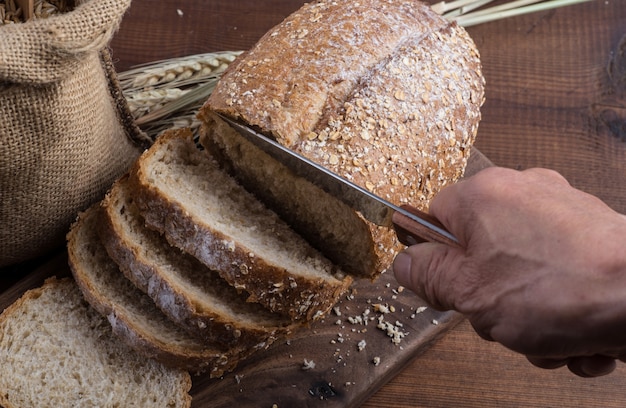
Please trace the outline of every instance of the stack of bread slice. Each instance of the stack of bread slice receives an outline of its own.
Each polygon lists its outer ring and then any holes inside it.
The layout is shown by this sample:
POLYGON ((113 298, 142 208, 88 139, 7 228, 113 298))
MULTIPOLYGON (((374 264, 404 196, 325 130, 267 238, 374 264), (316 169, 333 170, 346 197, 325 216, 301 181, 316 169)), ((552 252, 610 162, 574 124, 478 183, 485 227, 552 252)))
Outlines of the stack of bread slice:
POLYGON ((69 262, 74 277, 89 303, 109 320, 115 333, 134 349, 165 364, 195 372, 208 372, 213 378, 233 369, 239 361, 325 314, 348 288, 352 280, 221 169, 210 153, 197 146, 189 129, 167 131, 139 158, 130 172, 115 183, 103 201, 80 214, 68 235, 69 262))
POLYGON ((155 406, 190 407, 191 373, 205 373, 214 378, 234 369, 240 361, 303 328, 311 321, 324 315, 350 286, 352 280, 221 169, 210 153, 197 145, 189 129, 166 131, 137 161, 132 169, 112 186, 104 199, 80 214, 67 235, 68 262, 74 279, 49 279, 42 287, 29 291, 0 316, 0 405, 10 408, 36 406, 155 406))

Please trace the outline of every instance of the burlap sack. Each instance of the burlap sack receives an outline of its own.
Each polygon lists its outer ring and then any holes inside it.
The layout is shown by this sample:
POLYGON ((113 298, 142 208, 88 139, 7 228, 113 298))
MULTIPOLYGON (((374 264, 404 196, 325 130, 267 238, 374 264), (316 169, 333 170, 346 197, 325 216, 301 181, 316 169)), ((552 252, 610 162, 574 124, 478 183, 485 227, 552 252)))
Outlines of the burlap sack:
POLYGON ((131 0, 78 0, 74 10, 45 19, 33 20, 26 23, 0 26, 0 266, 13 264, 42 255, 64 244, 66 232, 79 211, 101 198, 111 183, 127 169, 149 141, 134 125, 121 92, 106 48, 131 0))

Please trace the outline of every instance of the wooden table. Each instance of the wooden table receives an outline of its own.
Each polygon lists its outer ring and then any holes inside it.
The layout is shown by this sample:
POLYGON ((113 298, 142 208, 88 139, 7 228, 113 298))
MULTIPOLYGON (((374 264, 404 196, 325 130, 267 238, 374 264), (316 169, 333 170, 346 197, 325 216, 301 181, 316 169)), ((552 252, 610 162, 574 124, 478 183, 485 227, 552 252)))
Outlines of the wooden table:
MULTIPOLYGON (((618 211, 626 213, 626 0, 598 0, 593 2, 509 19, 468 28, 481 53, 487 85, 483 117, 476 146, 498 165, 519 169, 539 166, 557 169, 575 186, 598 196, 618 211)), ((579 407, 626 407, 626 367, 622 364, 614 375, 598 379, 579 379, 565 370, 545 371, 533 367, 521 356, 478 338, 467 323, 462 323, 370 399, 366 407, 541 407, 556 406, 579 407)), ((165 58, 212 51, 246 49, 272 26, 301 5, 301 1, 214 0, 208 1, 135 0, 112 44, 118 70, 125 70, 134 64, 165 58)))
MULTIPOLYGON (((520 169, 538 166, 557 169, 575 186, 596 195, 620 212, 626 212, 626 0, 597 0, 590 3, 505 20, 468 28, 481 53, 487 85, 486 101, 476 146, 497 165, 520 169)), ((375 394, 364 407, 626 407, 626 367, 622 364, 613 375, 597 379, 579 379, 565 370, 545 371, 533 367, 521 356, 478 338, 467 323, 462 323, 375 394)), ((301 5, 303 1, 285 0, 189 0, 182 2, 167 0, 134 0, 112 44, 117 70, 123 71, 135 64, 166 58, 213 51, 242 50, 249 47, 267 30, 301 5)))

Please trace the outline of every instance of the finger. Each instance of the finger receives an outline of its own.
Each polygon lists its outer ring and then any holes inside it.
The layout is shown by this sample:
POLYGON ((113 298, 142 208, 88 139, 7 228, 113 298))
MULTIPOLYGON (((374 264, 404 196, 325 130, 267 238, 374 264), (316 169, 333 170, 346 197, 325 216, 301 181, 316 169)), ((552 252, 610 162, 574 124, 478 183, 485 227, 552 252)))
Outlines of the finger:
POLYGON ((491 167, 482 170, 477 174, 445 187, 432 199, 429 208, 429 213, 436 218, 465 245, 469 240, 473 230, 474 217, 476 210, 487 211, 486 206, 489 201, 493 201, 495 186, 519 171, 497 167, 491 167))
POLYGON ((562 367, 568 364, 568 359, 557 359, 545 358, 533 357, 527 356, 528 361, 535 366, 540 368, 547 369, 554 369, 562 367))
POLYGON ((454 309, 455 301, 455 286, 452 281, 451 273, 461 270, 459 266, 459 261, 462 257, 462 249, 434 243, 424 243, 412 246, 397 255, 393 265, 394 274, 399 284, 411 290, 433 307, 440 310, 447 310, 454 309))
POLYGON ((616 366, 615 358, 598 355, 593 356, 577 357, 573 358, 572 357, 568 363, 568 367, 571 372, 581 377, 588 378, 603 376, 609 374, 615 370, 616 366))

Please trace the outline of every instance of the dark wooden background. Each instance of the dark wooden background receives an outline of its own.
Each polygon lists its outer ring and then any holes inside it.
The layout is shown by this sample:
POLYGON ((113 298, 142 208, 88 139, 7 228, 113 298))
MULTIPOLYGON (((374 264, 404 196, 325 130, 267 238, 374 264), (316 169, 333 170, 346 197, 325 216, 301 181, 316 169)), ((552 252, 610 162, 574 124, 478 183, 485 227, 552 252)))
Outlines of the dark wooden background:
MULTIPOLYGON (((589 3, 512 18, 468 28, 481 53, 487 86, 483 117, 476 146, 497 165, 520 169, 538 166, 552 168, 562 173, 574 186, 598 196, 619 212, 626 212, 626 0, 596 0, 589 3)), ((626 407, 626 367, 621 364, 613 375, 596 379, 579 379, 565 370, 545 371, 533 367, 521 356, 478 338, 467 323, 462 323, 411 364, 366 403, 368 407, 626 407)), ((295 0, 189 0, 182 2, 167 0, 134 0, 111 45, 117 70, 123 71, 136 64, 204 52, 247 49, 270 28, 303 3, 295 0)), ((1 281, 0 290, 9 283, 1 281)))
MULTIPOLYGON (((551 168, 560 172, 575 186, 598 196, 618 211, 626 213, 626 0, 597 0, 592 2, 467 28, 481 53, 487 85, 483 117, 476 146, 498 165, 521 169, 538 166, 551 168)), ((366 407, 626 407, 626 367, 622 366, 611 376, 595 379, 579 379, 565 370, 545 371, 530 366, 525 359, 495 344, 484 342, 475 335, 467 323, 462 323, 372 397, 366 407)), ((295 0, 189 0, 182 2, 167 0, 135 0, 111 45, 118 72, 136 64, 165 58, 214 51, 247 49, 271 27, 303 3, 295 0)))

